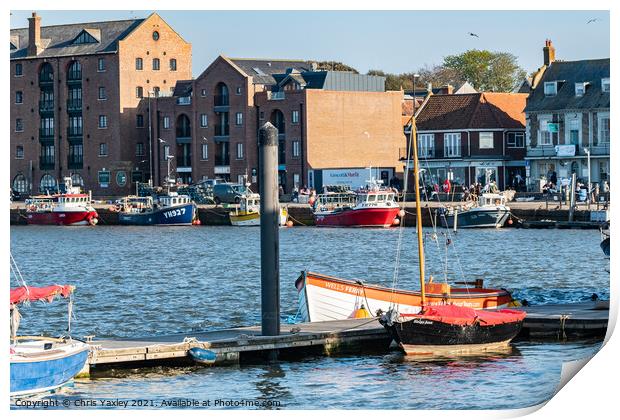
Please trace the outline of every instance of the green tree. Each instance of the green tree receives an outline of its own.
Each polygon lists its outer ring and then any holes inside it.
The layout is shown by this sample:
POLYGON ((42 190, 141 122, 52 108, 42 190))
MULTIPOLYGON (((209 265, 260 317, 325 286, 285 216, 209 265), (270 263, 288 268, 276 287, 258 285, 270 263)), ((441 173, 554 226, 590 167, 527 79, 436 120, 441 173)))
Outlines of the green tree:
POLYGON ((316 62, 318 71, 319 70, 342 71, 349 71, 357 74, 359 73, 356 69, 341 62, 331 61, 319 61, 321 62, 316 62))
POLYGON ((444 58, 443 68, 451 69, 457 72, 463 79, 467 81, 480 91, 486 91, 507 92, 511 91, 522 81, 526 74, 524 70, 518 65, 516 57, 510 53, 502 52, 493 52, 486 50, 477 50, 473 49, 458 55, 452 55, 444 58))

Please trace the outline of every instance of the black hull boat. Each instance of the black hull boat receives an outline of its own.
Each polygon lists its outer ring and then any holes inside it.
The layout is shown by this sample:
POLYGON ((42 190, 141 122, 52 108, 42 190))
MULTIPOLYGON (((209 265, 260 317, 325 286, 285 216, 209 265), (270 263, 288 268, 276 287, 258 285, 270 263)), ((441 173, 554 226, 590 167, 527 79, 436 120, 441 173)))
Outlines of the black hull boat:
POLYGON ((519 333, 525 316, 525 312, 512 310, 488 311, 478 311, 453 305, 429 306, 421 314, 409 315, 398 315, 395 311, 390 311, 381 318, 380 322, 407 355, 418 356, 442 355, 476 353, 497 350, 507 347, 512 339, 519 333))

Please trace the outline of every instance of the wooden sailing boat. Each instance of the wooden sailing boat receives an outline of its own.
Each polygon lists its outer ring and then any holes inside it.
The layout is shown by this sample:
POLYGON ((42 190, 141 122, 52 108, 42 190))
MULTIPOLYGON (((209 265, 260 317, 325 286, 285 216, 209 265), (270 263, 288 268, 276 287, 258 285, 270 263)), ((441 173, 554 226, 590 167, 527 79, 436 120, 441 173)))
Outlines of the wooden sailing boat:
POLYGON ((381 323, 407 355, 427 356, 478 352, 498 349, 506 346, 520 331, 526 312, 506 309, 495 311, 476 310, 449 304, 429 305, 425 293, 425 275, 423 239, 419 181, 419 168, 415 121, 412 116, 411 145, 413 150, 416 205, 416 221, 419 262, 421 311, 413 314, 399 313, 396 308, 392 308, 379 319, 381 323))

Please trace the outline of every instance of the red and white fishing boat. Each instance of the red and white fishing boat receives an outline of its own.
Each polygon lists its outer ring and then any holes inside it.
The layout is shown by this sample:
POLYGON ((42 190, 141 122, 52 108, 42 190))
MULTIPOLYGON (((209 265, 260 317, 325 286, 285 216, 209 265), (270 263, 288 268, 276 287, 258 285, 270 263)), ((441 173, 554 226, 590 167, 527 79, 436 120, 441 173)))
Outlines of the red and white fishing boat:
MULTIPOLYGON (((303 271, 295 283, 299 297, 299 312, 301 319, 305 322, 312 322, 369 317, 376 316, 378 310, 385 312, 395 306, 404 313, 418 313, 422 307, 422 300, 420 291, 394 289, 378 285, 367 284, 359 280, 347 280, 311 272, 303 271)), ((445 283, 432 283, 426 284, 425 305, 429 306, 450 304, 475 309, 493 309, 504 308, 518 305, 507 290, 483 288, 482 281, 477 281, 473 287, 461 287, 457 288, 445 283)))
POLYGON ((39 225, 69 225, 73 226, 82 225, 96 225, 98 221, 98 214, 94 208, 90 205, 91 199, 90 194, 81 193, 79 187, 73 187, 70 176, 65 178, 66 193, 62 194, 32 197, 32 199, 26 200, 26 216, 28 224, 39 225))
POLYGON ((315 204, 314 218, 316 226, 349 227, 389 227, 400 223, 398 217, 401 210, 396 200, 396 192, 392 189, 381 186, 381 181, 371 177, 366 188, 342 194, 327 193, 318 195, 315 204))

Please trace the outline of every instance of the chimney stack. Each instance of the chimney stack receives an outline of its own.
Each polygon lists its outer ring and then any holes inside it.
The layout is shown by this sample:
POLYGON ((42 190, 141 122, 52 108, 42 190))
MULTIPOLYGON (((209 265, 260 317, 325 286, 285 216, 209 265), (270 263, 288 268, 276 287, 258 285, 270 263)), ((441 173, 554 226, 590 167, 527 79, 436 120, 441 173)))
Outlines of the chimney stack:
POLYGON ((552 42, 549 38, 545 42, 545 46, 543 49, 543 53, 544 65, 548 67, 551 63, 555 61, 555 48, 552 44, 552 42))
POLYGON ((28 56, 36 56, 43 50, 41 38, 41 18, 34 11, 31 18, 28 18, 29 24, 29 31, 28 46, 27 50, 28 56))

